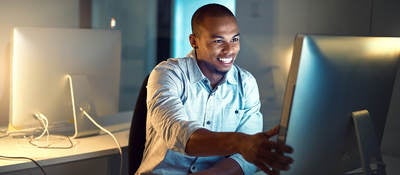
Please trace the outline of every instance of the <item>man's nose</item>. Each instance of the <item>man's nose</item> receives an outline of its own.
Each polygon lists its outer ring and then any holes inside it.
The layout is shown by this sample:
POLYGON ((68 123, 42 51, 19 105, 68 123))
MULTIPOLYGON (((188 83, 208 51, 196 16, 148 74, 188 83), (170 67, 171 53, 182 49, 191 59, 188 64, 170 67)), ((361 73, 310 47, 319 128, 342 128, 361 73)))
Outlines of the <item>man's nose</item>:
POLYGON ((226 54, 230 54, 234 52, 237 46, 237 45, 236 43, 226 42, 223 47, 223 53, 226 54))

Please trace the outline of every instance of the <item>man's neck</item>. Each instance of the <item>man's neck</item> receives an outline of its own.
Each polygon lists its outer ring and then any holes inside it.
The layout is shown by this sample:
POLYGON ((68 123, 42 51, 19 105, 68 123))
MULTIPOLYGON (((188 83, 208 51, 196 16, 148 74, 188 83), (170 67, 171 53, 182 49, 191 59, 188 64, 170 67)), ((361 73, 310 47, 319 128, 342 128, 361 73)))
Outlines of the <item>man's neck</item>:
POLYGON ((207 76, 206 77, 210 80, 210 84, 213 89, 223 80, 224 76, 225 75, 218 75, 214 74, 210 76, 205 75, 207 76))
POLYGON ((197 60, 197 62, 201 71, 205 77, 207 77, 209 79, 211 87, 214 89, 224 78, 227 73, 228 72, 220 72, 211 70, 206 63, 202 62, 197 60))

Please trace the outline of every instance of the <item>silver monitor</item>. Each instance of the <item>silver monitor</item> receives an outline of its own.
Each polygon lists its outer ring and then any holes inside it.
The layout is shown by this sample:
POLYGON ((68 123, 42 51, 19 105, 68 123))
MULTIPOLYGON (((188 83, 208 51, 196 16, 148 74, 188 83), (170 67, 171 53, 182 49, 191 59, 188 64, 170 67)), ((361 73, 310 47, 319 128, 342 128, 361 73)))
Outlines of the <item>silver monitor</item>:
POLYGON ((281 119, 281 129, 277 140, 292 146, 294 150, 293 156, 294 162, 290 170, 286 172, 282 170, 281 174, 297 175, 302 174, 322 174, 331 175, 343 174, 361 167, 361 161, 352 114, 353 111, 368 110, 376 134, 378 149, 381 141, 388 112, 390 105, 394 82, 399 68, 400 56, 400 38, 388 37, 336 36, 308 35, 297 35, 295 41, 292 61, 287 82, 281 119))
MULTIPOLYGON (((74 122, 72 106, 70 86, 67 76, 68 74, 78 78, 75 93, 81 93, 80 97, 76 97, 84 108, 93 116, 101 116, 110 115, 118 112, 121 51, 121 35, 119 31, 112 31, 88 29, 66 28, 36 28, 22 27, 13 29, 12 42, 12 58, 11 62, 12 66, 10 116, 10 129, 15 130, 23 130, 41 127, 39 120, 35 119, 34 114, 40 113, 46 116, 49 121, 49 129, 57 131, 74 130, 73 126, 74 122)), ((78 105, 76 111, 79 112, 78 105)))

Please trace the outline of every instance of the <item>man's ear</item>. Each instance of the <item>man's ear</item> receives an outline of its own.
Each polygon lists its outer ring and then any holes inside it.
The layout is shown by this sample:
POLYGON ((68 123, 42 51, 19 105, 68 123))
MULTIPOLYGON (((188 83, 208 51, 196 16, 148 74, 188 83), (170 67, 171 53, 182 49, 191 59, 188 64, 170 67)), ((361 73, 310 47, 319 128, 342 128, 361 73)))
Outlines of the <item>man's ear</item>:
POLYGON ((198 48, 196 40, 196 36, 194 34, 190 34, 189 37, 189 41, 192 47, 192 48, 197 49, 198 48))

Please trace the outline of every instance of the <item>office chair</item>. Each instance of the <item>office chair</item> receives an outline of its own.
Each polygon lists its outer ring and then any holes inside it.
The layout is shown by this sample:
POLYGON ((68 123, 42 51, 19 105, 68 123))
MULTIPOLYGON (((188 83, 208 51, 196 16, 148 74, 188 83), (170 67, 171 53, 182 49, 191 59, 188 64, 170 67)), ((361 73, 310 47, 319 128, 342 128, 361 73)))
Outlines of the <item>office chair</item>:
POLYGON ((147 92, 146 87, 149 75, 147 75, 144 80, 140 89, 138 97, 135 106, 131 123, 129 138, 128 149, 127 151, 128 155, 128 171, 129 175, 133 175, 137 170, 142 161, 145 144, 146 138, 146 119, 147 111, 146 100, 147 92))

